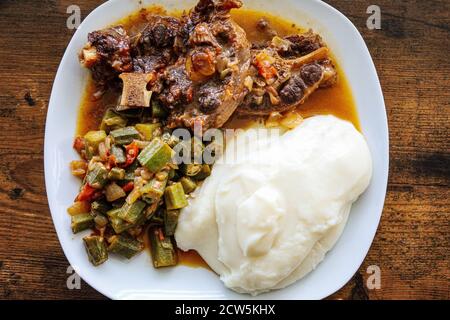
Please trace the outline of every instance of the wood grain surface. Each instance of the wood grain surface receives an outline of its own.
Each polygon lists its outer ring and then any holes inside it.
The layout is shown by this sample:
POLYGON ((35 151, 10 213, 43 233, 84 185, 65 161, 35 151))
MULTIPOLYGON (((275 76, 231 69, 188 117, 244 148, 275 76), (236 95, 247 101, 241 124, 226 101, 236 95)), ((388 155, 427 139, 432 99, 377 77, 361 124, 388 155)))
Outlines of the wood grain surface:
MULTIPOLYGON (((388 112, 390 135, 390 168, 388 192, 381 222, 374 242, 362 266, 345 287, 330 297, 330 299, 449 299, 449 276, 450 146, 449 132, 450 74, 450 0, 421 1, 355 0, 333 0, 328 2, 349 17, 362 34, 372 55, 380 77, 388 112), (366 26, 366 8, 373 3, 380 6, 382 14, 381 30, 369 30, 366 26), (366 283, 368 277, 367 268, 372 264, 381 268, 381 289, 369 290, 366 283)), ((67 7, 72 4, 80 6, 83 18, 103 1, 93 0, 0 0, 0 241, 0 299, 105 299, 102 295, 83 282, 80 290, 69 290, 66 285, 68 263, 58 242, 49 211, 44 184, 43 151, 46 112, 52 85, 58 65, 73 32, 66 27, 67 7)))

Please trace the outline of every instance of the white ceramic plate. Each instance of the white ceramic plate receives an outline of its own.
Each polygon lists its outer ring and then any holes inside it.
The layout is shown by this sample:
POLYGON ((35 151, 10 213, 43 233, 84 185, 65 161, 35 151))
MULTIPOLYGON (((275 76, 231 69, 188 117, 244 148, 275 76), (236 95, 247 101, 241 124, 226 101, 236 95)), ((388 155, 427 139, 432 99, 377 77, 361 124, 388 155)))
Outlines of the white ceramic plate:
MULTIPOLYGON (((59 67, 54 84, 48 110, 45 137, 45 176, 48 200, 56 230, 63 249, 70 263, 83 279, 102 294, 115 299, 253 299, 247 295, 241 295, 226 289, 216 275, 204 269, 181 266, 156 271, 152 266, 150 255, 144 252, 130 261, 110 258, 108 262, 96 268, 89 264, 81 239, 84 234, 74 236, 70 229, 70 218, 66 212, 78 191, 79 181, 70 175, 69 162, 78 157, 72 146, 76 128, 78 109, 88 75, 86 70, 80 67, 76 54, 86 41, 88 32, 102 28, 135 11, 141 7, 155 3, 162 4, 168 9, 186 9, 195 5, 195 0, 183 1, 171 0, 149 1, 127 0, 112 0, 103 4, 86 17, 69 44, 59 67)), ((354 205, 345 230, 337 244, 326 256, 323 262, 310 274, 293 285, 281 290, 261 295, 257 299, 321 299, 340 289, 355 273, 365 257, 373 240, 381 215, 386 191, 388 171, 388 128, 382 93, 376 71, 365 43, 357 30, 345 16, 325 3, 315 0, 302 1, 288 0, 278 1, 244 0, 246 7, 261 10, 284 17, 304 27, 310 27, 323 36, 349 80, 356 102, 363 132, 367 139, 373 156, 373 178, 368 189, 354 205)))

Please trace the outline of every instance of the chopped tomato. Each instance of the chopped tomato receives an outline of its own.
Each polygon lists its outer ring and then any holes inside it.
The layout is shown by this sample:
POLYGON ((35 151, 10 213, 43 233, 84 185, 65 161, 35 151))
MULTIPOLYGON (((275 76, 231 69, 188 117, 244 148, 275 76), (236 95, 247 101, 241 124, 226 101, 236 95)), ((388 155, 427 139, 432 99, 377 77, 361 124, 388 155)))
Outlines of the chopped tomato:
POLYGON ((276 68, 272 65, 275 61, 275 59, 266 52, 262 50, 255 58, 254 64, 256 67, 258 71, 259 75, 261 75, 266 80, 274 78, 277 74, 277 72, 276 68))
POLYGON ((132 189, 133 191, 134 185, 134 183, 133 182, 129 182, 122 187, 122 189, 125 190, 123 191, 127 193, 130 192, 132 189))
POLYGON ((86 183, 81 190, 77 197, 75 201, 92 201, 99 195, 96 195, 97 191, 96 189, 92 187, 87 183, 86 183))
POLYGON ((125 164, 122 165, 122 167, 127 167, 131 165, 135 160, 137 157, 139 152, 139 148, 137 144, 134 142, 132 142, 132 143, 126 146, 125 145, 126 153, 126 160, 125 164))
POLYGON ((256 64, 259 74, 265 79, 271 79, 275 77, 277 73, 277 71, 275 67, 264 61, 263 63, 257 63, 257 66, 256 64))
POLYGON ((78 153, 82 153, 80 152, 85 149, 85 142, 84 138, 80 137, 76 137, 75 141, 74 139, 73 147, 78 153))

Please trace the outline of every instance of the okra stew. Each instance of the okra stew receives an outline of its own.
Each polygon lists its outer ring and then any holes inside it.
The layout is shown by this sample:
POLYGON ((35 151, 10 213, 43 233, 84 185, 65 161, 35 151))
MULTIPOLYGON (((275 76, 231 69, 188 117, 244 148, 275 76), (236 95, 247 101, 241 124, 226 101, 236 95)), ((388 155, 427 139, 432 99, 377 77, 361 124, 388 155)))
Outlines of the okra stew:
POLYGON ((73 145, 81 158, 71 162, 71 173, 81 181, 80 190, 68 212, 71 216, 71 227, 74 234, 91 229, 91 234, 83 238, 88 258, 95 267, 105 262, 111 254, 129 259, 138 254, 149 244, 153 264, 156 268, 176 265, 183 254, 177 250, 174 235, 180 210, 187 206, 192 192, 211 174, 212 164, 203 162, 196 155, 215 149, 214 142, 208 144, 202 141, 201 134, 208 128, 233 128, 245 126, 250 122, 263 120, 269 126, 282 126, 289 128, 298 124, 302 117, 325 113, 330 113, 351 121, 358 127, 353 101, 345 79, 320 36, 269 14, 241 9, 229 13, 231 9, 240 7, 240 1, 200 0, 199 4, 187 13, 174 12, 168 15, 160 6, 143 9, 112 26, 89 34, 87 45, 79 51, 81 65, 90 70, 91 77, 80 110, 78 133, 73 145), (192 160, 178 165, 173 159, 179 144, 183 144, 190 153, 182 157, 192 160), (173 133, 176 128, 185 128, 192 133, 192 139, 182 141, 173 133), (194 133, 194 127, 199 124, 203 129, 194 133), (330 105, 340 107, 327 110, 330 105))

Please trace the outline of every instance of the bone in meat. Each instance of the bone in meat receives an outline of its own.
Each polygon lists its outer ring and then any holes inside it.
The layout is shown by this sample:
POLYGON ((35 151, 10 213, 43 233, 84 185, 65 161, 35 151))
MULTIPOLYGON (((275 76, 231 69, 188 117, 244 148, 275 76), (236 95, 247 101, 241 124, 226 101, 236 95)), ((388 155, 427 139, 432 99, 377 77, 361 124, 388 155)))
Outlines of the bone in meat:
POLYGON ((137 73, 123 73, 119 76, 123 82, 123 89, 120 103, 117 110, 124 110, 132 108, 149 107, 151 98, 152 92, 147 90, 147 84, 152 80, 154 76, 153 74, 137 73))

